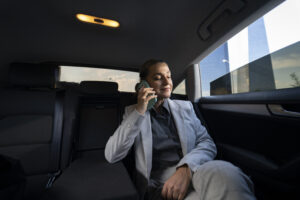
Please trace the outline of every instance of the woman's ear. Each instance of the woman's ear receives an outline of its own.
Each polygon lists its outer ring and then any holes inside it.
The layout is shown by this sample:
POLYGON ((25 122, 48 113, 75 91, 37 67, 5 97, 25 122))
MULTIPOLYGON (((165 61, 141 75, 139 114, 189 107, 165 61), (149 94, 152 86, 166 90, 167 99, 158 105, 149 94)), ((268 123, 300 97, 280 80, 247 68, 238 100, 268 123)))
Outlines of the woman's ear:
POLYGON ((135 88, 136 94, 138 91, 138 86, 140 82, 138 83, 136 83, 135 88))

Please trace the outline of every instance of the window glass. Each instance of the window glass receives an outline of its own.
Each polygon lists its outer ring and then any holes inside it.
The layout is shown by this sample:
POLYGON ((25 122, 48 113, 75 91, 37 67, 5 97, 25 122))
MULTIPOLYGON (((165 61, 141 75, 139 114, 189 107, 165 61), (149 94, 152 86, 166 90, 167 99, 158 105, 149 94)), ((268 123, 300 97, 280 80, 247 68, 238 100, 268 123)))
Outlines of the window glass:
POLYGON ((283 3, 249 26, 236 35, 218 48, 200 62, 200 68, 202 84, 202 96, 262 91, 295 87, 300 87, 300 25, 300 1, 296 0, 288 0, 283 3))
POLYGON ((174 94, 179 94, 186 95, 186 93, 185 80, 183 80, 173 91, 174 94))
POLYGON ((136 72, 125 71, 119 70, 106 69, 98 68, 80 67, 64 66, 60 66, 61 70, 60 81, 73 82, 79 83, 82 81, 104 81, 117 82, 119 86, 119 91, 134 92, 135 92, 135 86, 139 81, 139 74, 136 72))

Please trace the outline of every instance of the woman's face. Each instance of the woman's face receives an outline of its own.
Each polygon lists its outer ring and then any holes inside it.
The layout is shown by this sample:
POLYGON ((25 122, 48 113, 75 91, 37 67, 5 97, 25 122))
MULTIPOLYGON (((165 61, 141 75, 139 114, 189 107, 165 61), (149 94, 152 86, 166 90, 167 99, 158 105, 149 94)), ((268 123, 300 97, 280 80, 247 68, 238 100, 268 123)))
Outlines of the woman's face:
POLYGON ((155 91, 158 98, 159 99, 169 98, 171 96, 172 88, 173 90, 173 85, 171 77, 171 73, 167 64, 162 62, 163 63, 158 63, 154 65, 149 68, 149 72, 146 78, 146 81, 149 83, 150 87, 154 88, 154 92, 155 91))

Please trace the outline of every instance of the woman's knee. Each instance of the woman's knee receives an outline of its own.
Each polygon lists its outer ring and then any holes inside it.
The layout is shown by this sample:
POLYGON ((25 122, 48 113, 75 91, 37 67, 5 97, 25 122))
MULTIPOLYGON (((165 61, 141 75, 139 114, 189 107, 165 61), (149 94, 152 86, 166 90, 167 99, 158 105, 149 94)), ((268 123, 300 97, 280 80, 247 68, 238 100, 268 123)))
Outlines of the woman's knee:
POLYGON ((213 160, 215 161, 210 161, 202 165, 195 173, 193 177, 193 184, 199 184, 199 182, 218 182, 218 186, 220 184, 224 184, 228 186, 229 187, 239 187, 239 185, 244 184, 245 184, 252 188, 252 183, 251 181, 239 168, 228 162, 219 160, 213 160))
POLYGON ((194 173, 192 181, 193 181, 193 185, 198 194, 204 199, 207 197, 207 199, 229 199, 233 200, 238 199, 255 199, 253 191, 253 185, 251 181, 239 168, 228 162, 224 161, 217 160, 215 161, 210 161, 204 164, 194 173))
POLYGON ((218 160, 212 160, 214 161, 209 161, 205 163, 196 171, 194 175, 198 175, 200 176, 207 175, 212 175, 219 176, 217 175, 224 176, 225 176, 229 174, 234 174, 239 172, 241 170, 232 164, 226 161, 218 160))

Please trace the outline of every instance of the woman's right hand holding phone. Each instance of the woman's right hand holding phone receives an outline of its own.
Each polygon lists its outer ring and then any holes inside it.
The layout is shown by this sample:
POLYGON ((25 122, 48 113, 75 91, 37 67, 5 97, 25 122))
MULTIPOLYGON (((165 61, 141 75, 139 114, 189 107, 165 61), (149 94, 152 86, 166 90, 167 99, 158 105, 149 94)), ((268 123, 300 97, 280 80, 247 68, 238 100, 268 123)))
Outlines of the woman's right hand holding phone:
POLYGON ((153 88, 145 88, 144 86, 139 89, 137 97, 137 102, 136 109, 139 113, 144 114, 147 110, 148 102, 152 99, 157 97, 157 95, 155 95, 155 90, 154 92, 153 88))

